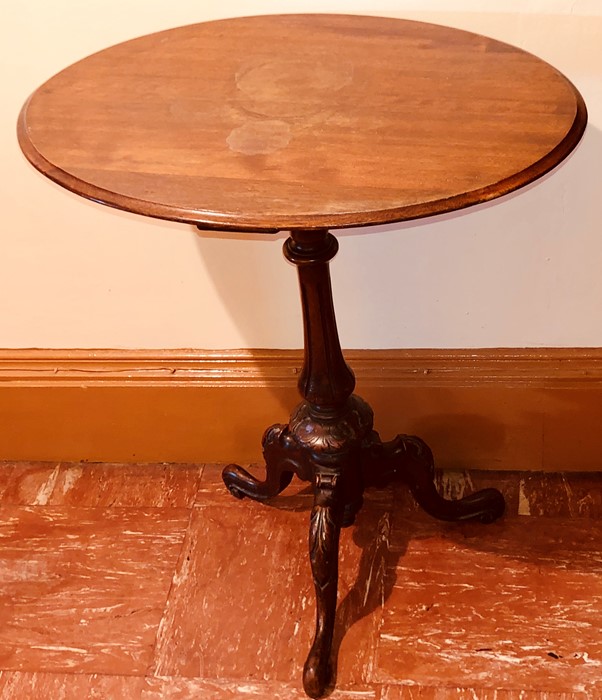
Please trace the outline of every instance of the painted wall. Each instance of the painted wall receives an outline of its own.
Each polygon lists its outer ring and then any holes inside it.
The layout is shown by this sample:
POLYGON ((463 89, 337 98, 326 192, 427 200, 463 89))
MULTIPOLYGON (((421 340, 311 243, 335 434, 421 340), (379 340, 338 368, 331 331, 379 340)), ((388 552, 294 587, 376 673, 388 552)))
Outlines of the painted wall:
POLYGON ((191 227, 136 217, 87 202, 44 179, 22 158, 15 139, 15 122, 22 102, 42 81, 72 62, 112 44, 167 27, 224 17, 274 12, 339 12, 387 15, 443 23, 487 34, 530 50, 560 68, 581 89, 590 110, 590 124, 580 148, 550 176, 523 191, 486 206, 417 223, 341 233, 341 250, 331 267, 343 346, 356 348, 433 347, 602 346, 602 231, 600 208, 602 189, 602 6, 601 0, 381 0, 376 6, 363 0, 253 0, 173 0, 3 0, 0 14, 2 81, 0 192, 3 219, 0 240, 0 347, 83 348, 177 348, 300 347, 302 339, 295 272, 281 257, 281 239, 249 236, 245 241, 200 234, 191 227))

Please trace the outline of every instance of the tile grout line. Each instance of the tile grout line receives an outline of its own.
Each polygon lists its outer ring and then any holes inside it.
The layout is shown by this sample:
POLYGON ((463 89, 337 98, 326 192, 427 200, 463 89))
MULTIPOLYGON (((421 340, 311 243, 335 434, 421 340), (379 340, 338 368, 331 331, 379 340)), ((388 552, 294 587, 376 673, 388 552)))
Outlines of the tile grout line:
POLYGON ((176 584, 176 576, 188 545, 189 535, 191 529, 193 516, 195 512, 198 494, 202 484, 207 465, 202 463, 201 468, 201 473, 193 496, 190 501, 188 523, 183 536, 181 547, 176 560, 175 566, 165 600, 162 614, 157 629, 152 649, 152 653, 151 660, 146 670, 142 676, 144 678, 160 678, 161 676, 156 673, 158 663, 157 654, 157 648, 161 638, 162 628, 165 623, 168 611, 170 600, 176 584))

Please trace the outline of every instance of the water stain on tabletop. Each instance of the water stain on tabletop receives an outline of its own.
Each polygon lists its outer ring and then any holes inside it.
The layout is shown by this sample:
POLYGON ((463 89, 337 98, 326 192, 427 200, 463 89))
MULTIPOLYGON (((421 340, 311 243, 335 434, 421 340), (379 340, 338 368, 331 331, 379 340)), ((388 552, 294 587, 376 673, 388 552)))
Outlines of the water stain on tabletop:
POLYGON ((286 122, 278 120, 250 120, 232 130, 226 140, 230 150, 247 155, 269 154, 282 149, 288 145, 292 137, 290 126, 286 122))
POLYGON ((329 101, 332 95, 350 84, 353 78, 353 66, 348 62, 335 62, 327 64, 320 60, 290 59, 248 64, 240 67, 235 76, 236 84, 243 106, 251 112, 257 115, 274 118, 296 118, 306 116, 322 110, 325 103, 329 101))
POLYGON ((232 151, 248 155, 269 154, 287 147, 293 137, 293 128, 307 126, 326 119, 331 112, 337 94, 353 81, 353 65, 346 61, 329 63, 304 58, 296 59, 258 62, 254 61, 242 65, 235 74, 236 92, 236 106, 238 114, 244 118, 244 122, 232 130, 225 141, 232 151))

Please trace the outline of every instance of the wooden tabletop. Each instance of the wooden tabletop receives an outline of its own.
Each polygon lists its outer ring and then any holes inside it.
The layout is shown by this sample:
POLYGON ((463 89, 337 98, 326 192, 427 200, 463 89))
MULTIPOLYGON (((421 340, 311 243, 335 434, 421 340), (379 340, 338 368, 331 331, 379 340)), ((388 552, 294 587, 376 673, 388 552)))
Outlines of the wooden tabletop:
POLYGON ((573 85, 553 67, 524 51, 479 35, 444 27, 396 19, 338 15, 284 15, 232 19, 187 26, 135 39, 99 52, 67 68, 39 88, 23 107, 18 123, 19 144, 33 165, 53 180, 84 197, 132 212, 228 230, 335 228, 406 220, 452 210, 492 199, 533 181, 563 160, 578 143, 588 118, 583 100, 573 85))

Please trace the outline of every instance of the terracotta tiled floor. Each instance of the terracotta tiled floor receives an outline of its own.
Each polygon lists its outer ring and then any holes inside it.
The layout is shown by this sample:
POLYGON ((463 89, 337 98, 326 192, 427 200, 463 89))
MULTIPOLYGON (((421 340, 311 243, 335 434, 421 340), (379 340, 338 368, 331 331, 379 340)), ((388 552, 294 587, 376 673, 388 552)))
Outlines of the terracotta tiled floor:
MULTIPOLYGON (((313 632, 314 604, 306 552, 307 524, 311 500, 306 485, 298 482, 270 505, 234 500, 222 486, 217 465, 15 464, 0 464, 0 699, 67 700, 84 698, 125 700, 262 698, 302 700, 301 671, 313 632)), ((337 683, 331 697, 352 700, 535 700, 602 699, 602 475, 522 475, 514 473, 447 474, 439 479, 442 491, 453 498, 485 485, 498 485, 508 498, 508 515, 493 525, 437 523, 417 510, 401 485, 370 494, 355 526, 344 531, 341 540, 340 588, 336 635, 337 683)))

